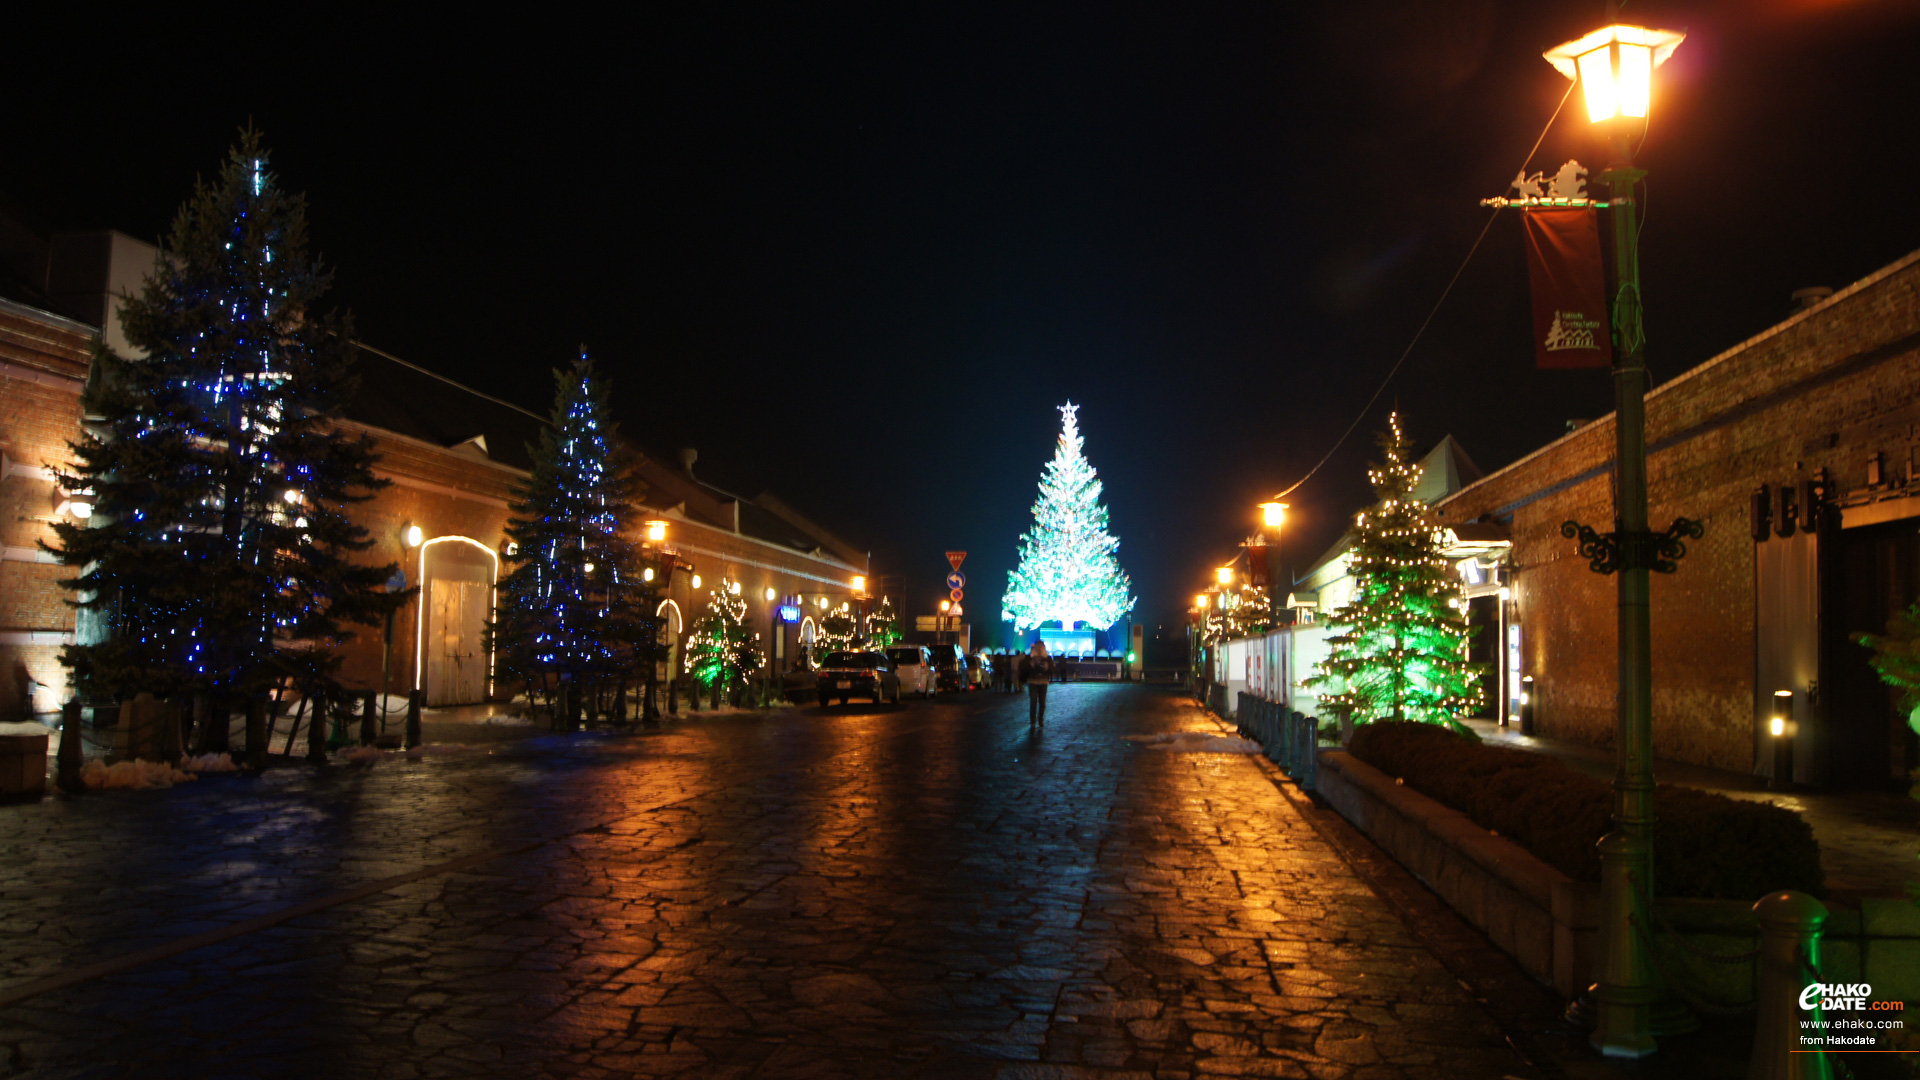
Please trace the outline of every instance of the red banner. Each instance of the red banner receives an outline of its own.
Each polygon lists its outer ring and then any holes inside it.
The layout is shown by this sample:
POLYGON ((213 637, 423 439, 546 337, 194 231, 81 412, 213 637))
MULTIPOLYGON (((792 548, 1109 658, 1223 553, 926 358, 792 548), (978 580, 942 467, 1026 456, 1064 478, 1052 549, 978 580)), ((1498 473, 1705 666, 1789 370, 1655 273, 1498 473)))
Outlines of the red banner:
POLYGON ((1612 363, 1603 267, 1596 211, 1592 209, 1544 210, 1523 212, 1532 292, 1533 329, 1537 366, 1542 369, 1604 368, 1612 363))

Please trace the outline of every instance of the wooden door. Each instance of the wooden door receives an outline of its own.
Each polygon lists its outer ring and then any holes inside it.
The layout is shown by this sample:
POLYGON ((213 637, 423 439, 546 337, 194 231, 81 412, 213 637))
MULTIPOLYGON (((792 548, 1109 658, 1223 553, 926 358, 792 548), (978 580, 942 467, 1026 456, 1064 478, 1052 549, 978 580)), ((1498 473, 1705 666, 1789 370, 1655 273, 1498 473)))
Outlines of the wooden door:
POLYGON ((485 700, 488 659, 483 646, 484 623, 489 613, 491 588, 488 583, 456 580, 432 580, 429 589, 429 612, 426 645, 428 657, 427 704, 435 706, 476 703, 485 700))

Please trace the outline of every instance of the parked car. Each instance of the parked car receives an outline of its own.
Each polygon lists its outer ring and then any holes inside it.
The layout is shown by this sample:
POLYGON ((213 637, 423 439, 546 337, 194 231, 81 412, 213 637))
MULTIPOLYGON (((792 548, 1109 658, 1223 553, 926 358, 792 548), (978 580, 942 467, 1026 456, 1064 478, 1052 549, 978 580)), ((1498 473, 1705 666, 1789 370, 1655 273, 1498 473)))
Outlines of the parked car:
POLYGON ((964 659, 968 677, 968 689, 973 690, 985 689, 991 684, 992 674, 992 662, 990 657, 984 653, 968 654, 964 659))
POLYGON ((840 651, 827 654, 816 673, 818 699, 823 706, 836 699, 843 706, 853 697, 870 698, 876 705, 887 700, 898 703, 900 699, 900 682, 889 659, 883 653, 866 651, 840 651))
POLYGON ((887 658, 892 661, 901 693, 913 693, 925 698, 931 698, 938 690, 936 669, 931 651, 926 646, 914 645, 894 645, 885 649, 887 658))
POLYGON ((960 648, 957 644, 941 644, 930 647, 937 672, 937 685, 939 690, 959 692, 968 688, 965 664, 960 648))

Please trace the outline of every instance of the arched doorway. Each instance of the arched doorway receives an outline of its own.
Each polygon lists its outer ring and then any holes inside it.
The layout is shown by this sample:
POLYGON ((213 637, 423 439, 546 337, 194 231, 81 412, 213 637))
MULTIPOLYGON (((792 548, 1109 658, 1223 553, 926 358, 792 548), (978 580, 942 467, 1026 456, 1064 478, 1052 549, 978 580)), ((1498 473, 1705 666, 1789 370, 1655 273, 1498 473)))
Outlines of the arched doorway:
POLYGON ((437 706, 479 703, 486 699, 491 677, 491 658, 484 645, 485 624, 491 619, 498 557, 491 547, 462 536, 440 536, 424 542, 420 557, 415 688, 425 690, 426 705, 437 706))
POLYGON ((655 612, 659 618, 658 643, 665 646, 663 670, 657 672, 657 681, 663 684, 672 680, 679 670, 680 648, 683 626, 681 613, 675 601, 668 599, 662 601, 655 612))
POLYGON ((804 617, 798 628, 797 638, 803 654, 807 661, 810 670, 815 665, 817 658, 813 656, 813 648, 817 639, 818 629, 811 615, 804 617))

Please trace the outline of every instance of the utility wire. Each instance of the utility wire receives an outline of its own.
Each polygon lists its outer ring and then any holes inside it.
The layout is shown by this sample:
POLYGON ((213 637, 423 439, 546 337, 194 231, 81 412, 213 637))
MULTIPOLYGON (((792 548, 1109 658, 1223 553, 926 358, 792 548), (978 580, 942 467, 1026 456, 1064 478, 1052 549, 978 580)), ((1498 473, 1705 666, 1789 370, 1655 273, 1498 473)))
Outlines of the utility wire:
MULTIPOLYGON (((1451 293, 1490 229, 1499 212, 1497 207, 1489 216, 1463 259, 1405 349, 1382 379, 1379 385, 1349 425, 1318 462, 1297 481, 1274 496, 1273 501, 1282 499, 1305 484, 1328 462, 1363 421, 1407 360, 1451 293)), ((1523 161, 1519 174, 1523 176, 1573 91, 1575 85, 1570 83, 1566 92, 1523 161)))

